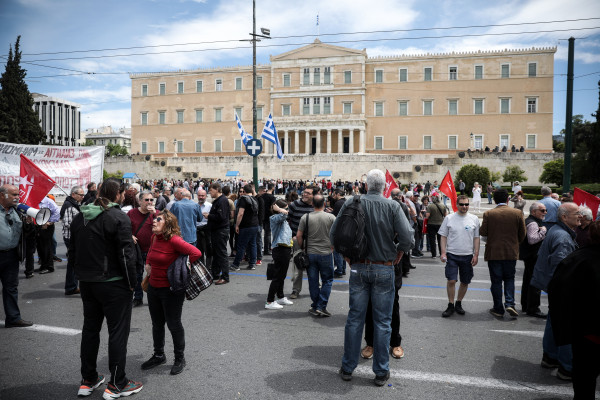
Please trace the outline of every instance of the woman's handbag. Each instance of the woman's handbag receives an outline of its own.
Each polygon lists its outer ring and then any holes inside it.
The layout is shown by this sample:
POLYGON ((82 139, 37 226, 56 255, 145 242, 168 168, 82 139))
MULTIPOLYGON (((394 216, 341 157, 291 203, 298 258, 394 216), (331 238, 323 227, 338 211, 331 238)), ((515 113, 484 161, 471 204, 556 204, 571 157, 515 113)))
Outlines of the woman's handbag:
POLYGON ((208 288, 213 282, 213 278, 211 274, 208 270, 200 260, 197 260, 187 266, 190 268, 190 277, 187 285, 185 289, 186 297, 187 300, 192 300, 196 298, 200 293, 202 291, 208 288))
POLYGON ((147 274, 143 279, 141 283, 142 290, 145 292, 149 291, 148 290, 149 284, 149 274, 147 274))
POLYGON ((423 226, 422 233, 425 234, 429 232, 427 232, 428 218, 424 218, 423 221, 423 226))
POLYGON ((299 250, 297 254, 293 257, 295 267, 300 270, 305 270, 309 267, 310 261, 307 252, 308 232, 309 218, 309 214, 306 214, 307 218, 306 219, 306 231, 303 236, 305 238, 304 243, 304 249, 299 250))

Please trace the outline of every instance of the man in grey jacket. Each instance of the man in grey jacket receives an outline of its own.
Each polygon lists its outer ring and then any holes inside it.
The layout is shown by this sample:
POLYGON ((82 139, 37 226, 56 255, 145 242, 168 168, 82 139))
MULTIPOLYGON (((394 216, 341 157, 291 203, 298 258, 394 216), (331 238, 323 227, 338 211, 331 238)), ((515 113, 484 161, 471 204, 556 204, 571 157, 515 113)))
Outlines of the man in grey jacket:
MULTIPOLYGON (((365 258, 350 265, 349 294, 349 310, 345 328, 344 351, 340 373, 343 380, 348 381, 352 379, 352 372, 356 368, 361 348, 363 327, 368 304, 370 298, 372 304, 374 331, 374 339, 373 370, 376 375, 374 383, 382 387, 389 378, 389 350, 392 314, 395 290, 394 283, 394 265, 398 263, 405 252, 409 251, 414 239, 414 234, 405 215, 397 202, 385 198, 381 195, 386 184, 385 174, 381 170, 373 169, 367 175, 367 194, 361 197, 361 205, 365 215, 365 229, 368 240, 368 249, 365 258), (395 237, 398 243, 394 243, 395 237)), ((332 226, 330 236, 331 243, 335 243, 335 231, 339 216, 332 226)), ((345 209, 355 200, 351 198, 344 203, 338 215, 343 215, 345 209)))
MULTIPOLYGON (((559 208, 557 214, 558 223, 549 230, 539 250, 538 255, 530 285, 535 288, 547 291, 548 285, 554 274, 556 268, 560 262, 577 248, 575 229, 581 222, 581 214, 578 207, 575 203, 564 203, 559 208)), ((541 366, 545 368, 558 368, 557 378, 565 380, 571 380, 572 360, 572 352, 571 345, 557 346, 555 342, 551 324, 551 310, 549 310, 543 340, 543 355, 541 366)))

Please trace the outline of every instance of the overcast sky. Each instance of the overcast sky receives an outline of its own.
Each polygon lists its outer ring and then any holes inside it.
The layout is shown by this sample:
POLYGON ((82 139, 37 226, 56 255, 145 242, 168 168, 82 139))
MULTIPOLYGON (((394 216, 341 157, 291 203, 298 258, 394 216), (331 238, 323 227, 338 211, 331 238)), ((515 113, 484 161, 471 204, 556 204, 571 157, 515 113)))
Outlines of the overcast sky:
MULTIPOLYGON (((81 103, 82 129, 111 125, 116 128, 130 125, 131 72, 175 71, 182 69, 244 65, 252 64, 252 46, 238 39, 247 39, 252 29, 252 0, 233 0, 0 0, 0 61, 2 72, 9 47, 21 34, 22 65, 27 71, 28 90, 81 103)), ((366 48, 368 56, 412 54, 540 47, 556 47, 554 93, 554 134, 564 128, 565 114, 568 37, 577 38, 575 49, 574 114, 583 114, 585 119, 592 120, 591 113, 598 108, 598 82, 600 78, 600 0, 528 0, 493 2, 464 0, 448 1, 339 0, 294 2, 277 0, 256 0, 257 28, 270 28, 273 39, 259 43, 257 63, 268 63, 270 57, 312 42, 319 35, 320 41, 358 49, 366 48), (567 20, 575 21, 536 24, 531 23, 567 20)))

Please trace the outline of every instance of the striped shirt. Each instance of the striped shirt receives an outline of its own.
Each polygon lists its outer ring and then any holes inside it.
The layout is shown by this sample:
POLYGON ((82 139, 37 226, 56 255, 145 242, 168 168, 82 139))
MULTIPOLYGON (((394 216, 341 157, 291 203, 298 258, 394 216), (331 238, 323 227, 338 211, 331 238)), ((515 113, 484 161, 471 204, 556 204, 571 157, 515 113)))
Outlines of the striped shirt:
POLYGON ((289 205, 288 216, 288 223, 292 231, 292 236, 295 237, 297 232, 300 220, 303 215, 314 211, 314 207, 312 205, 304 203, 301 199, 297 199, 289 205))

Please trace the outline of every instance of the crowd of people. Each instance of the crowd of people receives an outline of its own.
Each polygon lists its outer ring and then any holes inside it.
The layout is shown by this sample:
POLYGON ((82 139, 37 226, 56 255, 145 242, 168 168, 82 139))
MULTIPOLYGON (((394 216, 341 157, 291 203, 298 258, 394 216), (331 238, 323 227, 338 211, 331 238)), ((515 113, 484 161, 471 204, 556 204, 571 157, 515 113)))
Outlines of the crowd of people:
POLYGON ((98 185, 74 186, 60 209, 49 196, 39 205, 51 209, 51 220, 41 228, 17 213, 18 189, 10 184, 0 187, 0 202, 6 218, 0 218, 0 270, 7 327, 25 327, 33 324, 21 318, 17 300, 19 244, 24 245, 25 277, 33 277, 33 252, 37 248, 40 261, 39 274, 54 272, 53 238, 55 222, 63 221, 62 235, 68 251, 64 295, 81 295, 84 312, 81 351, 82 380, 78 394, 86 397, 106 381, 96 370, 100 331, 105 317, 108 325, 110 378, 103 397, 110 400, 142 391, 143 383, 128 379, 125 366, 132 309, 143 304, 145 291, 152 325, 153 348, 151 357, 140 366, 144 371, 168 362, 164 350, 166 324, 175 346, 171 375, 185 371, 185 334, 181 316, 186 293, 177 289, 186 285, 168 272, 174 268, 185 268, 185 259, 202 261, 212 274, 216 286, 230 283, 230 271, 239 271, 245 259, 249 271, 258 268, 265 255, 273 257, 266 270, 270 283, 263 308, 280 311, 300 296, 306 271, 311 305, 307 313, 318 319, 332 316, 327 308, 334 279, 349 275, 349 309, 345 328, 344 349, 339 375, 349 382, 360 357, 373 360, 374 383, 382 387, 389 378, 389 357, 404 358, 400 328, 399 295, 403 280, 410 275, 411 259, 424 257, 424 250, 445 264, 448 304, 441 317, 467 313, 463 304, 479 257, 480 241, 485 243, 484 259, 489 269, 493 306, 488 312, 496 318, 519 318, 515 288, 516 261, 523 260, 525 267, 520 301, 522 312, 531 317, 546 319, 541 366, 558 369, 559 379, 573 380, 576 397, 584 398, 595 391, 600 343, 600 320, 575 316, 565 304, 598 306, 600 225, 589 208, 577 206, 567 195, 559 202, 548 187, 541 188, 543 198, 530 204, 528 218, 524 216, 525 201, 517 181, 511 197, 506 189, 486 188, 497 206, 482 213, 482 223, 470 207, 480 214, 482 187, 475 182, 470 199, 463 181, 458 182, 457 213, 445 206, 437 182, 413 183, 391 191, 391 200, 383 196, 387 178, 381 170, 372 170, 355 182, 263 180, 257 190, 253 184, 235 179, 228 181, 157 180, 128 184, 110 178, 98 185), (357 201, 364 215, 367 245, 360 257, 351 258, 334 247, 341 217, 355 207, 357 201), (293 259, 301 250, 307 254, 308 266, 303 270, 293 259), (540 310, 542 291, 549 293, 549 313, 540 310), (291 268, 292 286, 288 297, 285 293, 285 279, 291 268), (361 346, 363 329, 366 345, 361 346))

